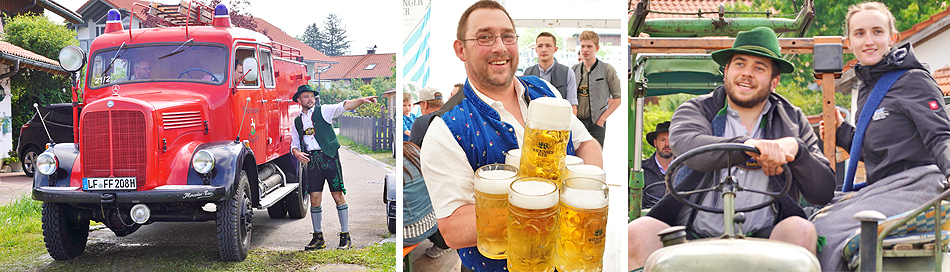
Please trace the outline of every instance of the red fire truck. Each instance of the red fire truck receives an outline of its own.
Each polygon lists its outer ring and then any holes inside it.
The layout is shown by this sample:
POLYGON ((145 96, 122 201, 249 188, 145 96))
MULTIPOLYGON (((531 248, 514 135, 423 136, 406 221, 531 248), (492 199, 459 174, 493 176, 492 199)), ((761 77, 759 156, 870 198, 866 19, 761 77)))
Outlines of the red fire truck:
POLYGON ((117 10, 108 11, 106 31, 91 44, 88 59, 78 47, 65 48, 60 57, 65 69, 76 72, 87 65, 81 103, 73 103, 78 110, 74 143, 53 144, 37 158, 38 171, 34 179, 33 198, 43 202, 42 218, 44 239, 50 256, 58 260, 73 259, 85 250, 90 220, 101 222, 119 236, 125 236, 152 222, 182 222, 215 221, 221 260, 240 261, 246 258, 250 242, 254 209, 266 209, 272 218, 304 218, 307 212, 308 200, 299 183, 298 162, 290 153, 292 118, 300 113, 300 107, 290 99, 297 87, 309 81, 299 50, 273 42, 263 34, 231 25, 226 6, 220 5, 213 10, 201 5, 152 5, 132 8, 158 16, 166 27, 124 30, 117 10))

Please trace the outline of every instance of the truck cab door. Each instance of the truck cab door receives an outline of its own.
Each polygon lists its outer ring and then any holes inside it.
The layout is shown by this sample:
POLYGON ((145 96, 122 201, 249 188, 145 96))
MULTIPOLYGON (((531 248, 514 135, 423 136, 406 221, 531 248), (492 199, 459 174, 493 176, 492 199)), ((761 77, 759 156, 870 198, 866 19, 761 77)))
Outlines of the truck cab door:
POLYGON ((258 165, 266 161, 266 132, 266 112, 260 76, 259 62, 254 45, 249 44, 245 45, 237 44, 234 55, 235 60, 231 83, 235 88, 233 95, 235 119, 236 118, 240 140, 245 143, 254 152, 258 165))

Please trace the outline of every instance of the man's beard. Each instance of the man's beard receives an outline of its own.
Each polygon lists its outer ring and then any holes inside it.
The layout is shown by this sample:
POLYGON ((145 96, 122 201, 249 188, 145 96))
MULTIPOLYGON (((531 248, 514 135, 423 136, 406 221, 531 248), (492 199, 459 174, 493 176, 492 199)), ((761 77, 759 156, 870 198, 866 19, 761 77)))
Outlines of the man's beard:
MULTIPOLYGON (((726 90, 727 96, 730 101, 737 106, 743 108, 752 108, 758 105, 766 100, 771 92, 767 91, 764 91, 760 89, 755 92, 755 95, 748 100, 738 100, 733 97, 733 93, 731 85, 727 85, 726 90)), ((770 82, 767 90, 770 90, 772 87, 770 82)))
MULTIPOLYGON (((498 87, 502 87, 510 85, 513 81, 516 68, 518 65, 518 59, 511 57, 511 53, 505 53, 500 55, 509 58, 509 62, 510 68, 506 73, 504 77, 501 81, 496 81, 493 77, 495 76, 489 72, 489 65, 482 66, 475 69, 476 75, 484 82, 491 86, 498 87)), ((486 59, 492 59, 499 55, 495 54, 497 55, 486 57, 486 59)))
POLYGON ((661 149, 657 151, 657 155, 662 158, 667 159, 674 157, 671 151, 664 151, 661 149))

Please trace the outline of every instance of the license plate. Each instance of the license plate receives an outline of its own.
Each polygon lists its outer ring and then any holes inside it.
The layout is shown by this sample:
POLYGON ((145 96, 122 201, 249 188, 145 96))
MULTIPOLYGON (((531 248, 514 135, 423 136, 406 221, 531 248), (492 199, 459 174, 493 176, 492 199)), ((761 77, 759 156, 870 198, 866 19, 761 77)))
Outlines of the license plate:
POLYGON ((109 177, 105 178, 83 178, 83 190, 134 190, 137 188, 136 177, 109 177))

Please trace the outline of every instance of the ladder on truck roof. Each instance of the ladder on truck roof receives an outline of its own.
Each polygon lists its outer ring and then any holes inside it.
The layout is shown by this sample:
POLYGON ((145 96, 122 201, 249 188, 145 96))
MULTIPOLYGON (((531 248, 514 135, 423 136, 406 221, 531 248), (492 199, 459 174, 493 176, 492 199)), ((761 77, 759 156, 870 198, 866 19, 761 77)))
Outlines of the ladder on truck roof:
MULTIPOLYGON (((152 2, 145 4, 137 2, 133 3, 133 13, 135 6, 141 7, 142 14, 146 14, 158 18, 161 25, 169 27, 184 26, 207 26, 212 25, 214 17, 214 9, 205 5, 193 1, 185 0, 181 0, 179 4, 163 4, 152 2)), ((300 50, 291 46, 277 42, 271 41, 269 44, 272 48, 275 57, 301 62, 304 61, 300 50)))
POLYGON ((144 8, 142 13, 158 18, 161 25, 170 27, 177 26, 204 26, 211 25, 214 17, 214 9, 205 5, 193 1, 185 0, 181 0, 179 4, 164 4, 151 2, 147 5, 136 2, 132 6, 140 6, 144 8))

